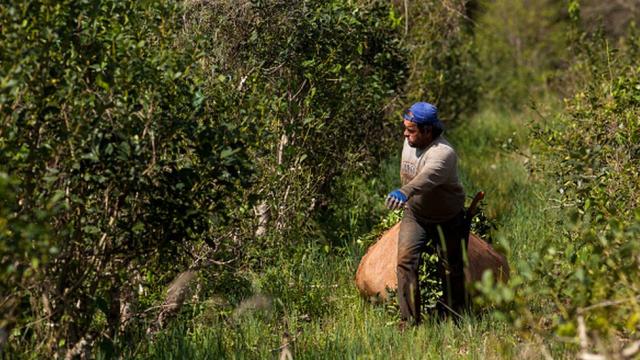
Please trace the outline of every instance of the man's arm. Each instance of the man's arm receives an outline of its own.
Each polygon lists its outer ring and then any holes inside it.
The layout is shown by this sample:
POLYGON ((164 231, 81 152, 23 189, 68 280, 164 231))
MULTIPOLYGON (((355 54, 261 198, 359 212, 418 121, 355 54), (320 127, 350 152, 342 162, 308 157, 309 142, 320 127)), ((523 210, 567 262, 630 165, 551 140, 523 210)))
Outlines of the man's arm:
POLYGON ((454 171, 457 165, 456 153, 450 149, 443 149, 443 151, 438 151, 431 154, 420 171, 410 182, 399 189, 409 198, 416 194, 427 192, 436 187, 444 183, 450 178, 452 171, 454 171))
MULTIPOLYGON (((390 209, 394 210, 403 208, 408 199, 400 190, 401 189, 396 189, 388 194, 386 198, 385 205, 390 209)), ((400 166, 400 180, 403 185, 407 183, 407 177, 403 170, 404 162, 405 152, 408 146, 407 140, 405 139, 402 152, 400 166)))

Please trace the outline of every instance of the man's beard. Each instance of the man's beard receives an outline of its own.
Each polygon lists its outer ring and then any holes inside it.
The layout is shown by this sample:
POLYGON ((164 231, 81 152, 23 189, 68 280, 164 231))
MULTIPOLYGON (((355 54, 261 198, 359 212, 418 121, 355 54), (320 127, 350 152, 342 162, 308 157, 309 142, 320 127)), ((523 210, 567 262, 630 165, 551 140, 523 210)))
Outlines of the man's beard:
POLYGON ((412 142, 408 140, 407 141, 408 145, 413 148, 424 148, 419 144, 415 142, 412 142))

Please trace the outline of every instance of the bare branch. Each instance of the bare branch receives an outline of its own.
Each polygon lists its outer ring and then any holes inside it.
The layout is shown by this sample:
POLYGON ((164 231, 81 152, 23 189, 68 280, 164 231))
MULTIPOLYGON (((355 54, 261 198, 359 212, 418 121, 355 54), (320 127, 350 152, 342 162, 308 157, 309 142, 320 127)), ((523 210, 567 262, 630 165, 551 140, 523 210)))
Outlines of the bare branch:
POLYGON ((580 340, 580 344, 581 350, 584 354, 588 349, 589 344, 588 340, 584 318, 583 316, 578 316, 577 320, 578 326, 578 335, 580 340))
POLYGON ((640 353, 640 340, 639 340, 630 344, 623 349, 621 355, 622 353, 623 358, 627 359, 631 359, 632 358, 639 353, 640 353))

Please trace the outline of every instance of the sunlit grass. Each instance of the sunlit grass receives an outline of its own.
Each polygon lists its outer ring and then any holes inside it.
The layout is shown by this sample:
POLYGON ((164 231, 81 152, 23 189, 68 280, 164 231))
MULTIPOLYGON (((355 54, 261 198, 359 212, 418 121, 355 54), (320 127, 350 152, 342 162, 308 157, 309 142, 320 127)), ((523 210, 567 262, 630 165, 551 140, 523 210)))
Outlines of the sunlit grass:
POLYGON ((534 115, 527 113, 512 114, 488 110, 479 114, 463 128, 456 129, 452 140, 458 149, 463 180, 467 193, 472 194, 478 191, 485 191, 486 195, 483 204, 485 212, 489 218, 497 223, 498 227, 493 237, 509 252, 510 261, 526 260, 526 256, 531 250, 536 249, 549 237, 559 235, 560 229, 557 209, 553 205, 553 187, 546 183, 536 168, 536 159, 529 149, 530 140, 528 127, 534 115))
MULTIPOLYGON (((332 290, 327 290, 327 306, 332 309, 324 317, 310 318, 305 314, 295 311, 286 313, 283 317, 272 322, 264 321, 266 317, 258 313, 247 313, 242 318, 223 322, 214 327, 204 327, 194 323, 191 329, 183 325, 177 325, 158 338, 141 358, 177 359, 196 358, 217 358, 260 359, 278 357, 282 351, 282 342, 289 343, 288 350, 298 359, 343 359, 381 358, 418 359, 435 357, 477 359, 511 357, 518 348, 517 339, 510 331, 508 324, 495 321, 489 314, 468 316, 459 325, 451 321, 440 322, 428 319, 419 327, 400 332, 395 321, 396 316, 380 306, 372 306, 358 296, 350 277, 354 270, 352 263, 343 259, 327 257, 325 264, 317 264, 316 270, 305 275, 312 279, 321 279, 327 271, 345 274, 338 279, 338 287, 329 286, 332 290)), ((274 312, 274 308, 259 311, 274 312)), ((281 299, 294 301, 298 299, 281 299)))

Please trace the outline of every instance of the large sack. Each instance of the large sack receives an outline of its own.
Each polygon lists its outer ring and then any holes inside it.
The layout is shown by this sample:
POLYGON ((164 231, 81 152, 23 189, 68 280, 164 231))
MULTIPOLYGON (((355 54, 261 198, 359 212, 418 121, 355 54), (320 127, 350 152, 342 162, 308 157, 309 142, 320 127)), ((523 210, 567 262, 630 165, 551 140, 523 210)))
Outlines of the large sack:
MULTIPOLYGON (((356 273, 355 283, 362 296, 369 298, 385 300, 387 296, 386 289, 397 290, 397 275, 396 271, 397 259, 397 245, 400 222, 383 234, 379 240, 370 247, 362 259, 356 273)), ((468 246, 468 265, 465 269, 465 275, 467 283, 480 280, 485 270, 491 270, 498 281, 509 281, 509 268, 506 258, 497 252, 487 243, 474 234, 470 234, 468 246)))

